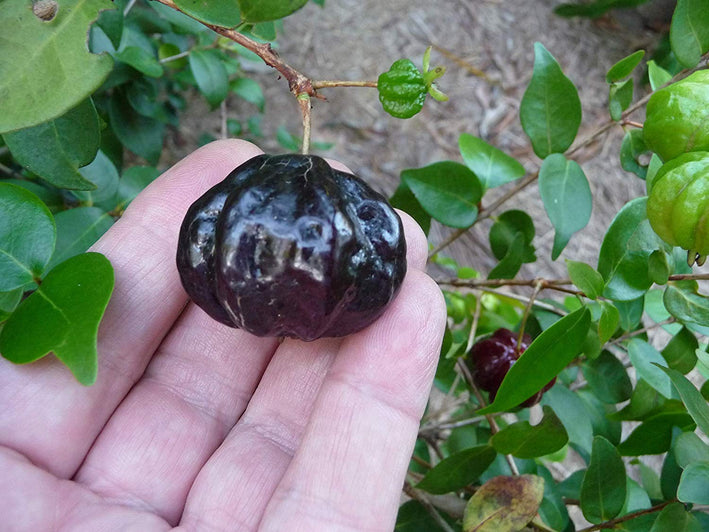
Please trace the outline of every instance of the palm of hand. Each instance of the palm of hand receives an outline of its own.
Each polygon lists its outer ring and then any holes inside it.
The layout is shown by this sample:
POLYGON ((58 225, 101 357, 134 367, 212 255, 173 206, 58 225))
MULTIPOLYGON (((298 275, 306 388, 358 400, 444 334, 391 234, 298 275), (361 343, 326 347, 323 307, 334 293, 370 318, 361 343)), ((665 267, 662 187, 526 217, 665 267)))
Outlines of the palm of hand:
POLYGON ((391 530, 402 484, 436 365, 445 316, 441 294, 423 270, 427 250, 421 231, 406 216, 409 270, 400 294, 381 319, 365 330, 344 339, 325 339, 310 343, 259 338, 219 325, 186 299, 173 262, 180 221, 190 202, 240 163, 260 152, 255 146, 239 141, 223 141, 202 148, 168 171, 135 200, 124 216, 93 248, 110 258, 116 273, 116 288, 99 333, 99 379, 93 387, 84 388, 51 356, 29 366, 14 366, 2 360, 0 370, 0 512, 10 530, 167 530, 176 525, 182 530, 391 530))

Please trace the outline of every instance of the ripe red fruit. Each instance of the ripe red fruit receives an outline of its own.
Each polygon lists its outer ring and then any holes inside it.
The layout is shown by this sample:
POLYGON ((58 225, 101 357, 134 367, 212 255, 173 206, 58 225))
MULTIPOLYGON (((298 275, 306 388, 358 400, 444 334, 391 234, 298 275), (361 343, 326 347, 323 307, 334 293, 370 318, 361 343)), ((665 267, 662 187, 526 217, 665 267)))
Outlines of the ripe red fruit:
MULTIPOLYGON (((506 374, 519 357, 528 347, 532 341, 530 335, 524 334, 518 351, 517 346, 518 335, 507 329, 501 327, 493 335, 477 343, 471 348, 468 365, 476 385, 480 388, 488 392, 490 401, 494 401, 495 396, 506 374)), ((544 393, 554 385, 557 378, 553 378, 546 386, 520 405, 522 407, 528 407, 538 403, 544 393)))

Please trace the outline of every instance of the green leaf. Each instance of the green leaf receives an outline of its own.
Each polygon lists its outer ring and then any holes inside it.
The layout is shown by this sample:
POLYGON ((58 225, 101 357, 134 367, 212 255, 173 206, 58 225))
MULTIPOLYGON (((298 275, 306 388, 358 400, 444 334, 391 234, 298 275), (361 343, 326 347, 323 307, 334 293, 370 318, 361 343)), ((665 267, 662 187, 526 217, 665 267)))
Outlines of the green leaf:
POLYGON ((627 485, 625 467, 620 455, 614 446, 607 440, 601 436, 596 436, 593 441, 593 448, 589 465, 584 477, 580 497, 580 504, 584 517, 590 522, 596 524, 615 518, 620 512, 625 502, 627 485))
POLYGON ((590 312, 584 307, 559 320, 539 335, 512 366, 503 380, 492 404, 477 412, 483 414, 505 411, 518 405, 533 395, 547 384, 579 354, 586 336, 590 323, 590 312))
POLYGON ((659 65, 653 60, 649 60, 647 64, 648 68, 648 75, 651 88, 654 91, 660 88, 669 82, 672 78, 672 74, 659 65))
POLYGON ((654 412, 658 412, 666 402, 663 396, 658 393, 653 387, 641 378, 637 382, 632 394, 631 399, 629 404, 619 411, 609 416, 612 420, 641 420, 645 419, 654 412))
POLYGON ((648 271, 648 258, 651 253, 664 245, 653 231, 647 219, 646 209, 647 197, 641 197, 630 201, 620 210, 613 220, 605 236, 599 253, 598 270, 606 281, 604 295, 612 300, 625 301, 635 300, 642 296, 652 284, 648 271))
POLYGON ((550 406, 563 424, 568 435, 570 443, 590 454, 591 450, 591 443, 593 436, 593 428, 591 422, 588 417, 584 403, 576 394, 563 385, 557 384, 549 390, 542 396, 541 404, 550 406))
MULTIPOLYGON (((649 532, 701 532, 701 527, 695 527, 697 524, 693 516, 687 512, 684 505, 675 502, 663 508, 658 515, 649 532)), ((706 483, 705 488, 706 493, 706 483)))
POLYGON ((694 68, 699 62, 702 55, 709 50, 709 11, 704 0, 678 0, 672 19, 670 29, 670 41, 672 51, 679 62, 686 68, 694 68))
POLYGON ((661 366, 658 366, 660 370, 665 372, 669 377, 672 383, 679 394, 687 410, 697 425, 705 434, 709 436, 709 406, 695 386, 685 377, 679 372, 673 369, 661 366))
MULTIPOLYGON (((415 500, 409 500, 399 507, 396 523, 394 530, 396 532, 434 532, 443 530, 425 507, 419 502, 415 500)), ((440 514, 443 519, 452 525, 451 519, 446 515, 440 514)))
POLYGON ((394 62, 388 71, 383 73, 378 77, 377 86, 380 101, 385 111, 394 117, 404 119, 412 117, 421 111, 428 90, 422 72, 408 59, 401 59, 394 62))
POLYGON ((611 338, 618 328, 620 321, 620 314, 617 308, 612 303, 605 301, 601 301, 601 315, 598 322, 598 330, 599 340, 601 344, 604 344, 611 338))
POLYGON ((463 532, 515 532, 523 529, 534 517, 538 511, 544 495, 544 479, 538 476, 525 474, 518 476, 498 476, 491 479, 478 489, 468 502, 465 509, 463 520, 463 532))
POLYGON ((637 338, 632 338, 628 343, 627 349, 630 360, 635 368, 638 375, 659 392, 668 399, 672 397, 672 391, 671 382, 668 376, 656 365, 666 366, 667 362, 656 349, 646 342, 637 338))
POLYGON ((639 158, 650 151, 645 144, 642 129, 633 129, 625 133, 621 146, 620 155, 620 162, 623 169, 636 175, 642 179, 646 179, 648 167, 640 164, 639 158))
POLYGON ((491 249, 494 255, 498 260, 502 260, 508 253, 514 241, 518 234, 522 235, 523 252, 522 262, 534 262, 536 258, 534 247, 531 245, 535 235, 535 230, 532 218, 526 212, 519 210, 509 210, 500 215, 490 229, 489 237, 491 249))
POLYGON ((157 168, 148 166, 133 166, 124 171, 119 181, 118 189, 115 197, 109 202, 104 202, 103 207, 109 207, 105 210, 118 209, 125 209, 130 202, 144 189, 162 173, 157 168))
POLYGON ((505 255, 501 259, 499 263, 491 270, 488 276, 489 279, 512 279, 516 275, 523 264, 527 247, 522 233, 516 233, 512 241, 510 242, 505 255))
POLYGON ((709 471, 709 462, 699 462, 697 463, 689 464, 685 469, 681 476, 676 498, 685 503, 702 504, 709 504, 709 491, 708 487, 709 471))
POLYGON ((567 244, 573 234, 584 228, 590 219, 592 206, 592 196, 586 176, 580 166, 575 161, 567 160, 562 154, 551 154, 544 161, 539 172, 539 190, 546 212, 555 229, 555 235, 552 253, 552 260, 556 259, 567 244))
POLYGON ((183 12, 198 20, 208 24, 230 28, 237 26, 241 21, 239 6, 237 0, 176 0, 175 3, 180 9, 183 12))
POLYGON ((93 162, 80 170, 81 175, 96 186, 95 190, 89 191, 74 191, 73 195, 86 205, 94 205, 109 200, 114 197, 118 189, 119 181, 119 175, 114 165, 108 157, 100 150, 93 162))
POLYGON ((20 302, 23 294, 23 288, 18 288, 10 291, 0 292, 0 324, 8 318, 20 302))
POLYGON ((148 4, 153 10, 157 12, 160 18, 168 21, 173 27, 176 33, 181 34, 193 34, 197 35, 207 31, 207 27, 181 12, 159 3, 155 2, 149 2, 148 4))
POLYGON ((631 381, 623 365, 614 355, 607 351, 603 351, 596 359, 590 360, 585 363, 582 368, 584 376, 594 394, 603 402, 611 404, 615 404, 630 399, 633 390, 631 381))
POLYGON ((709 446, 698 435, 693 432, 684 432, 679 435, 674 443, 673 450, 678 465, 683 469, 692 463, 701 462, 705 462, 709 463, 709 446))
POLYGON ((427 473, 425 477, 415 486, 420 489, 435 494, 441 494, 455 491, 475 482, 494 460, 496 456, 495 450, 488 445, 480 445, 453 454, 443 460, 427 473))
POLYGON ((163 75, 163 66, 158 62, 157 58, 152 55, 142 48, 135 46, 128 46, 113 55, 115 59, 134 68, 147 76, 154 77, 159 77, 163 75))
POLYGON ((94 158, 99 148, 100 135, 98 115, 90 97, 60 117, 45 123, 10 133, 6 133, 3 137, 14 158, 25 167, 59 188, 90 190, 95 186, 80 175, 78 168, 90 163, 94 158))
POLYGON ((647 418, 618 446, 618 451, 625 456, 634 456, 664 453, 670 449, 672 444, 672 436, 674 427, 678 427, 682 430, 694 430, 695 425, 690 415, 685 412, 661 412, 647 418))
POLYGON ((464 228, 471 226, 477 218, 478 210, 477 205, 482 195, 482 186, 473 172, 462 164, 450 161, 441 161, 422 168, 404 170, 401 174, 401 179, 410 189, 425 211, 431 216, 443 224, 451 227, 464 228))
POLYGON ((696 351, 698 347, 698 342, 695 336, 687 328, 683 327, 680 332, 674 335, 661 353, 671 368, 683 374, 686 374, 693 369, 697 361, 696 351))
POLYGON ((636 6, 646 2, 649 0, 596 0, 586 3, 570 3, 558 5, 554 10, 555 14, 565 17, 572 17, 579 16, 583 17, 596 18, 601 16, 611 9, 618 8, 627 8, 636 6))
POLYGON ((109 102, 109 115, 112 128, 118 138, 123 145, 134 153, 146 159, 152 164, 156 164, 160 157, 162 150, 165 125, 160 121, 141 115, 133 110, 124 92, 115 89, 109 102))
POLYGON ((584 263, 570 260, 566 260, 566 264, 570 278, 574 285, 584 292, 585 295, 591 299, 597 299, 599 295, 603 292, 604 284, 603 277, 595 270, 590 266, 584 263))
POLYGON ((44 271, 54 250, 56 232, 53 218, 46 206, 34 194, 16 185, 0 183, 0 291, 5 292, 27 285, 40 277, 44 271))
POLYGON ((709 298, 699 294, 695 291, 696 284, 681 284, 677 283, 667 286, 662 300, 669 313, 683 323, 694 323, 705 326, 709 326, 709 298))
POLYGON ((670 264, 668 260, 668 254, 663 250, 654 250, 648 258, 648 275, 653 282, 659 285, 663 285, 667 283, 669 279, 669 275, 672 273, 670 264))
POLYGON ((286 17, 299 9, 306 4, 308 0, 238 0, 243 20, 251 23, 275 20, 286 17))
POLYGON ((641 61, 645 54, 645 50, 638 50, 617 62, 609 69, 606 75, 606 82, 611 83, 616 82, 628 77, 641 61))
POLYGON ((463 132, 458 139, 460 152, 465 163, 476 175, 485 189, 493 188, 515 180, 525 175, 525 169, 519 162, 497 148, 474 136, 463 132))
POLYGON ((549 406, 543 407, 544 416, 537 425, 533 426, 527 421, 519 421, 502 429, 492 436, 490 443, 499 453, 512 455, 518 458, 526 459, 539 457, 553 453, 564 447, 569 440, 568 435, 562 423, 549 406))
POLYGON ((212 108, 217 107, 227 96, 229 87, 228 74, 224 65, 218 52, 214 50, 193 50, 188 57, 190 68, 200 91, 205 97, 212 108))
POLYGON ((23 301, 8 320, 0 333, 0 352, 6 359, 19 364, 28 363, 43 357, 51 351, 68 367, 81 384, 90 385, 95 381, 97 368, 97 338, 98 326, 111 294, 114 281, 113 270, 109 262, 103 255, 96 253, 86 253, 69 259, 56 267, 49 273, 35 292, 23 301))
POLYGON ((105 0, 65 0, 50 23, 43 21, 34 15, 27 2, 23 0, 4 0, 3 5, 3 15, 0 19, 0 32, 3 42, 3 51, 0 55, 0 99, 3 111, 0 115, 0 133, 34 126, 55 118, 75 107, 99 87, 111 70, 113 62, 108 54, 98 55, 89 53, 87 45, 88 26, 97 18, 100 10, 113 8, 112 2, 105 0))
POLYGON ((260 112, 264 112, 265 99, 261 88, 257 82, 250 78, 238 78, 230 82, 230 89, 236 94, 245 100, 254 105, 258 108, 260 112))
POLYGON ((100 238, 113 224, 113 218, 98 207, 78 207, 78 208, 66 210, 56 214, 55 218, 57 233, 56 251, 50 263, 50 269, 67 259, 84 252, 100 238))
POLYGON ((622 82, 612 83, 609 89, 609 110, 611 118, 615 121, 621 120, 623 111, 625 111, 630 105, 632 103, 634 83, 632 78, 622 82))
POLYGON ((637 327, 640 322, 644 308, 644 298, 642 296, 634 300, 624 301, 614 301, 613 304, 618 310, 620 319, 620 326, 623 331, 630 331, 637 327))
POLYGON ((530 139, 537 156, 543 159, 553 153, 562 153, 570 147, 576 136, 582 117, 580 100, 576 89, 572 82, 565 76, 556 60, 541 43, 535 43, 535 56, 533 76, 525 92, 520 105, 520 116, 523 129, 530 139))
POLYGON ((431 217, 421 205, 405 182, 401 181, 395 192, 390 199, 390 204, 394 207, 404 211, 413 217, 423 230, 425 234, 429 233, 431 221, 431 217))

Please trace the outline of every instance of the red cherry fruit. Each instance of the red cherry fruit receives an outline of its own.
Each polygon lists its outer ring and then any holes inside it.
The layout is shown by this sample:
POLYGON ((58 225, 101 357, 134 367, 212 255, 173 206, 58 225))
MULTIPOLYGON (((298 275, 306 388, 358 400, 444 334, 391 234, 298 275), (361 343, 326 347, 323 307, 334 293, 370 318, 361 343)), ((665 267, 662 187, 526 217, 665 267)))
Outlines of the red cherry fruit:
MULTIPOLYGON (((532 341, 530 335, 524 334, 518 350, 517 345, 518 335, 507 329, 501 327, 489 337, 476 343, 471 349, 468 364, 476 384, 480 388, 488 392, 490 401, 494 401, 495 396, 506 374, 519 357, 528 347, 532 341)), ((556 376, 546 386, 520 405, 522 407, 528 407, 538 403, 544 393, 553 386, 556 380, 556 376)))

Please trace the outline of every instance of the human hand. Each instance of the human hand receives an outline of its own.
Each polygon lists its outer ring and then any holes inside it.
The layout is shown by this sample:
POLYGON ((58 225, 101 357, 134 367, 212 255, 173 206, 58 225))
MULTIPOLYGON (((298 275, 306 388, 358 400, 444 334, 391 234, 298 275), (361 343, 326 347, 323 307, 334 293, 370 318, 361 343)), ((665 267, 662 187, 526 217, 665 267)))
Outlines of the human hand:
POLYGON ((188 300, 181 286, 175 264, 178 229, 188 206, 202 193, 260 150, 247 142, 233 140, 215 142, 196 151, 161 176, 134 201, 124 215, 92 249, 107 256, 115 268, 116 286, 98 334, 99 369, 96 384, 83 388, 54 357, 47 357, 27 366, 14 366, 2 358, 0 371, 0 529, 10 531, 160 531, 174 528, 187 531, 259 530, 392 530, 403 481, 435 370, 445 321, 445 309, 439 289, 424 272, 427 250, 424 235, 411 219, 402 214, 408 245, 408 272, 399 294, 380 319, 364 330, 343 339, 328 338, 312 342, 259 338, 215 322, 188 300))

